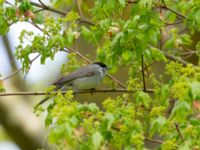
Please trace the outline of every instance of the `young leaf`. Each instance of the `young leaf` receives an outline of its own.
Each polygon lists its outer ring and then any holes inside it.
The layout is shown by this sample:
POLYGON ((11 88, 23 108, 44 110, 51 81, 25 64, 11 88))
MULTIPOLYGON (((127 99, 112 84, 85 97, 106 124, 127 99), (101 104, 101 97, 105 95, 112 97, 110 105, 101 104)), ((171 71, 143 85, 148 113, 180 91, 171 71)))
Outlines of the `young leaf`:
POLYGON ((103 137, 100 132, 96 131, 92 136, 92 142, 93 146, 92 149, 95 150, 99 150, 102 142, 103 141, 103 137))
POLYGON ((9 26, 8 28, 8 24, 6 20, 3 16, 0 16, 0 35, 4 35, 8 32, 9 26))

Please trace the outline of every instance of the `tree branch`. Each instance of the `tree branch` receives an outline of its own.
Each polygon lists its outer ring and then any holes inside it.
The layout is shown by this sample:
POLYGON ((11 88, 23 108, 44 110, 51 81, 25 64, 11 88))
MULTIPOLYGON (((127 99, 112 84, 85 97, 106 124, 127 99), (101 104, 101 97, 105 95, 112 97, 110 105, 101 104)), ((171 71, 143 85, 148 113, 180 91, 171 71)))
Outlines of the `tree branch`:
MULTIPOLYGON (((4 81, 12 77, 19 72, 22 71, 22 67, 12 73, 6 77, 2 79, 4 81)), ((30 62, 30 66, 37 58, 41 55, 37 55, 37 56, 33 58, 30 62)))
MULTIPOLYGON (((137 91, 141 91, 144 89, 136 89, 129 91, 131 90, 124 89, 120 89, 121 88, 117 89, 108 89, 92 90, 86 90, 78 92, 78 94, 96 93, 133 93, 137 91)), ((0 97, 5 96, 20 96, 20 95, 35 96, 45 95, 52 94, 59 94, 57 93, 65 94, 68 92, 66 91, 52 91, 51 93, 41 92, 18 92, 4 93, 0 93, 0 97)), ((144 92, 152 93, 155 91, 152 89, 146 89, 146 91, 144 92)))
POLYGON ((179 18, 180 19, 186 19, 186 17, 181 14, 178 12, 177 12, 174 10, 170 8, 166 5, 165 0, 162 0, 162 1, 164 5, 165 6, 160 7, 166 9, 176 14, 179 18))
POLYGON ((144 61, 144 55, 142 55, 141 58, 142 63, 141 64, 142 68, 142 72, 143 84, 143 91, 145 92, 146 91, 146 87, 145 74, 144 61))
POLYGON ((145 137, 145 140, 151 142, 161 144, 163 144, 163 141, 155 139, 151 139, 147 137, 145 137))
POLYGON ((184 143, 184 140, 182 135, 180 131, 178 123, 175 123, 175 127, 177 132, 183 143, 184 143))
POLYGON ((54 12, 61 15, 67 15, 68 13, 69 12, 64 12, 53 8, 53 7, 48 6, 43 3, 44 4, 41 4, 34 2, 31 1, 30 3, 34 6, 44 9, 49 11, 54 12))
POLYGON ((7 1, 4 2, 9 5, 14 7, 15 6, 11 3, 7 1))
POLYGON ((137 0, 128 0, 127 2, 128 4, 137 3, 139 1, 137 0))
POLYGON ((186 65, 191 64, 186 61, 178 57, 171 55, 166 52, 162 51, 167 59, 171 60, 175 62, 178 62, 184 65, 184 66, 188 66, 186 65))
POLYGON ((83 15, 83 13, 82 13, 80 4, 78 0, 75 0, 76 6, 77 4, 78 13, 80 16, 81 18, 83 15))
MULTIPOLYGON (((48 6, 45 4, 40 0, 39 1, 41 4, 34 2, 30 2, 32 5, 43 9, 49 11, 62 15, 66 15, 69 13, 67 12, 63 12, 65 11, 58 10, 52 7, 48 6)), ((80 21, 87 24, 92 25, 94 25, 94 23, 93 23, 88 19, 82 16, 81 16, 79 20, 80 21)))

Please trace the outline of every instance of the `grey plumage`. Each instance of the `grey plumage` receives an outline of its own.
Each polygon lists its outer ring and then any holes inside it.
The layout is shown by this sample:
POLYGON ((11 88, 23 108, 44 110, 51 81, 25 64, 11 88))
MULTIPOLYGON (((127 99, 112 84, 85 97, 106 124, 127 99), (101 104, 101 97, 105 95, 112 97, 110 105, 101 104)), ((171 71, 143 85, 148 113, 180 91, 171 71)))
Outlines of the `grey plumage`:
MULTIPOLYGON (((65 90, 69 88, 67 87, 71 87, 71 90, 72 88, 74 92, 79 92, 77 91, 84 90, 93 89, 97 87, 101 82, 105 75, 106 69, 107 71, 107 66, 104 64, 100 62, 96 62, 92 64, 90 64, 75 71, 67 75, 62 77, 52 84, 56 86, 55 91, 60 89, 65 90)), ((48 97, 45 98, 36 105, 36 107, 42 104, 50 98, 48 97)))

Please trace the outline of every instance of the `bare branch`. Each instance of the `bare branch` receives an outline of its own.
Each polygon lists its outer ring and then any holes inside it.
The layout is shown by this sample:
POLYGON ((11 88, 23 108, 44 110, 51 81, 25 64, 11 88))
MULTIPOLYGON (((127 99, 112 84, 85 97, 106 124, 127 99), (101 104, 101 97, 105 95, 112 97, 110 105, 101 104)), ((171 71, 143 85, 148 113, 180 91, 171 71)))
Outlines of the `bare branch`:
POLYGON ((163 141, 155 139, 151 139, 147 137, 145 137, 145 140, 151 142, 161 144, 163 144, 163 141))
POLYGON ((176 21, 178 22, 170 23, 165 22, 165 25, 168 26, 180 24, 185 22, 183 21, 176 21))
MULTIPOLYGON (((68 14, 68 12, 63 12, 65 11, 58 10, 52 7, 48 6, 45 4, 40 0, 40 2, 41 4, 34 2, 30 2, 32 5, 43 9, 49 11, 62 15, 64 15, 64 16, 68 14)), ((79 21, 90 25, 94 25, 90 20, 82 16, 79 20, 79 21)))
POLYGON ((4 2, 9 5, 14 7, 15 6, 11 3, 7 1, 4 2))
POLYGON ((184 65, 185 66, 187 66, 189 64, 191 64, 186 61, 178 57, 171 55, 166 52, 162 51, 167 59, 180 63, 184 65))
MULTIPOLYGON (((6 77, 1 80, 4 81, 12 77, 18 73, 18 72, 22 71, 22 67, 18 69, 6 77)), ((32 65, 32 63, 41 55, 37 55, 37 56, 33 58, 30 62, 30 65, 32 65)))
POLYGON ((19 69, 13 72, 9 75, 6 77, 1 80, 4 81, 10 78, 22 70, 22 68, 19 68, 19 69))
POLYGON ((184 141, 183 137, 180 131, 178 123, 175 123, 175 127, 178 134, 182 141, 183 143, 184 141))
POLYGON ((144 62, 144 55, 142 55, 141 59, 142 63, 141 64, 142 68, 142 72, 143 84, 143 91, 145 92, 146 91, 146 87, 145 74, 145 70, 144 65, 145 67, 144 62))
POLYGON ((164 115, 168 118, 170 115, 174 107, 176 100, 174 99, 170 99, 169 102, 169 106, 167 110, 166 111, 166 115, 164 115))
POLYGON ((48 6, 43 3, 42 5, 38 3, 34 2, 31 1, 30 3, 34 6, 44 9, 50 11, 63 15, 67 15, 68 13, 69 12, 64 12, 53 8, 53 7, 48 6))
POLYGON ((41 0, 39 0, 40 3, 45 9, 48 8, 41 0))
POLYGON ((128 0, 127 2, 128 4, 137 3, 139 1, 137 0, 128 0))
MULTIPOLYGON (((120 89, 121 88, 117 89, 108 89, 92 90, 86 90, 78 92, 78 94, 96 93, 133 93, 137 91, 141 91, 144 89, 137 89, 129 91, 130 90, 124 89, 120 89)), ((18 92, 4 93, 0 93, 0 97, 3 96, 18 96, 22 95, 31 96, 38 96, 52 94, 59 94, 57 93, 65 94, 68 92, 66 91, 54 91, 50 93, 42 92, 18 92)), ((155 92, 154 91, 153 89, 147 89, 146 92, 151 93, 155 92)))
POLYGON ((78 13, 82 18, 83 14, 84 13, 82 13, 80 4, 78 0, 75 0, 76 6, 77 4, 78 13))
POLYGON ((40 8, 42 9, 39 9, 33 12, 34 13, 38 13, 45 10, 46 9, 40 8))
POLYGON ((181 14, 178 12, 177 12, 174 10, 170 8, 166 5, 165 0, 162 0, 162 1, 164 5, 165 6, 160 7, 166 9, 176 14, 179 18, 180 19, 186 19, 186 17, 181 14))

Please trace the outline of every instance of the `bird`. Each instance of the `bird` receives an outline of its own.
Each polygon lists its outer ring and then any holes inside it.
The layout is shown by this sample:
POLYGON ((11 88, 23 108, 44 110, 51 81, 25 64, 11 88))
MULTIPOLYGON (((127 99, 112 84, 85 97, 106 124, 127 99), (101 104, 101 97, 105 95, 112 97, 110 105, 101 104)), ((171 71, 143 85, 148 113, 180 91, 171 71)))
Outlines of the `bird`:
MULTIPOLYGON (((108 69, 107 65, 101 62, 94 62, 94 63, 87 65, 84 67, 80 68, 73 72, 67 75, 60 78, 55 82, 51 85, 54 85, 55 87, 55 91, 60 90, 58 89, 65 90, 71 89, 75 92, 73 93, 78 93, 79 91, 86 90, 94 90, 102 81, 105 76, 108 69)), ((50 97, 46 97, 46 98, 40 101, 36 106, 36 107, 42 104, 48 100, 49 98, 50 97)))

